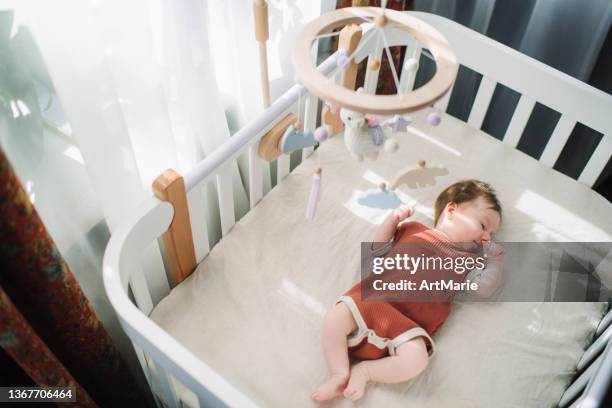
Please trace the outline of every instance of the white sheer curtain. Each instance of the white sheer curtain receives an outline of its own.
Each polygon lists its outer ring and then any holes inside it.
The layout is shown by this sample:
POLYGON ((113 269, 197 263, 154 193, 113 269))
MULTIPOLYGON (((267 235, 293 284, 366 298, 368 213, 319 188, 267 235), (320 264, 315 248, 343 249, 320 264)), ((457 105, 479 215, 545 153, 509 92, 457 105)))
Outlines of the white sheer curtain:
MULTIPOLYGON (((151 193, 151 183, 164 169, 173 168, 183 174, 263 110, 257 49, 254 34, 251 0, 222 1, 218 0, 55 0, 51 2, 29 0, 4 3, 0 7, 16 9, 16 23, 31 28, 55 88, 53 115, 44 118, 48 123, 42 142, 45 150, 39 163, 32 166, 31 160, 13 163, 48 228, 104 323, 133 369, 140 374, 140 368, 103 292, 100 266, 106 241, 124 217, 151 193)), ((335 0, 271 0, 269 5, 270 25, 269 57, 272 99, 277 97, 293 83, 291 56, 293 39, 304 23, 335 7, 335 0)), ((215 189, 210 185, 207 204, 210 242, 215 243, 221 235, 215 189)), ((239 219, 248 209, 247 193, 241 182, 239 168, 234 166, 235 211, 239 219)), ((145 256, 148 268, 162 268, 161 253, 153 244, 145 256)), ((167 289, 167 283, 149 281, 155 302, 167 289)), ((19 155, 6 151, 12 161, 19 155)))
MULTIPOLYGON (((255 117, 263 110, 263 103, 258 48, 254 38, 253 0, 209 0, 211 53, 214 57, 213 63, 216 68, 218 87, 225 105, 229 128, 233 133, 255 117)), ((273 101, 289 88, 294 82, 292 59, 293 46, 296 36, 304 25, 321 14, 335 9, 336 0, 268 0, 269 30, 269 39, 267 43, 271 100, 273 101)), ((272 187, 273 167, 263 163, 264 193, 272 187)), ((247 189, 248 165, 246 157, 239 158, 240 167, 247 189)))
MULTIPOLYGON (((134 208, 150 190, 151 183, 164 169, 171 168, 183 173, 230 136, 218 92, 208 44, 206 5, 200 1, 83 1, 61 0, 37 5, 31 9, 34 32, 80 150, 111 232, 130 209, 134 208)), ((247 207, 245 191, 237 191, 237 204, 243 212, 247 207)), ((219 228, 213 223, 210 234, 219 235, 219 228)))

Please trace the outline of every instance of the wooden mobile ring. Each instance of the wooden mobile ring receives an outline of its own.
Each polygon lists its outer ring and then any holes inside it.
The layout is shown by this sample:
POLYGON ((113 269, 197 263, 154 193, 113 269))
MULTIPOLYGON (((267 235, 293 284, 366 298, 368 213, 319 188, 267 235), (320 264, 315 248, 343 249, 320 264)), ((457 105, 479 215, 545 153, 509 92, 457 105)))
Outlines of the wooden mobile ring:
MULTIPOLYGON (((458 63, 455 55, 446 39, 435 29, 423 21, 408 14, 397 11, 375 7, 351 7, 336 10, 323 15, 305 26, 298 36, 295 46, 293 56, 296 78, 301 83, 312 93, 325 100, 353 111, 383 115, 402 114, 425 108, 444 96, 453 84, 458 72, 458 63), (436 63, 436 72, 431 80, 424 85, 408 93, 391 95, 376 95, 356 92, 334 83, 319 72, 312 60, 311 49, 314 41, 320 37, 329 35, 335 29, 352 24, 360 24, 365 22, 374 23, 374 30, 384 30, 385 26, 392 23, 394 28, 406 31, 430 51, 436 63)), ((375 34, 384 36, 384 31, 380 31, 375 34)))

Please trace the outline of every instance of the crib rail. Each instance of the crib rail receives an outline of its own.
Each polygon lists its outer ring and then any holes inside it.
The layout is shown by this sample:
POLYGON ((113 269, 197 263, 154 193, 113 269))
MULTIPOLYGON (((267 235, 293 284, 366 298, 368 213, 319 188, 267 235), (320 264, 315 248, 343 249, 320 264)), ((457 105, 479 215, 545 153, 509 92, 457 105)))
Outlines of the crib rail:
MULTIPOLYGON (((151 388, 160 390, 165 401, 156 401, 161 405, 178 406, 178 401, 174 381, 184 385, 198 397, 200 407, 219 406, 254 406, 256 405, 147 317, 154 305, 146 276, 160 271, 144 271, 140 264, 141 254, 169 228, 174 216, 174 209, 170 203, 151 197, 124 221, 111 238, 104 256, 103 278, 106 292, 124 330, 132 342, 151 388), (135 306, 128 296, 130 288, 134 296, 135 306)), ((239 131, 226 142, 192 169, 184 178, 197 262, 201 261, 209 251, 206 224, 203 211, 205 190, 209 183, 214 183, 218 194, 219 208, 223 235, 228 234, 235 222, 231 168, 240 154, 248 151, 250 175, 250 199, 252 208, 263 196, 261 170, 262 162, 257 153, 256 143, 267 131, 273 127, 306 91, 302 85, 295 85, 275 102, 260 116, 239 131)), ((315 129, 317 99, 308 95, 306 103, 305 128, 315 129)), ((335 66, 335 57, 331 56, 318 67, 322 72, 327 73, 335 66)), ((279 178, 289 172, 289 160, 279 166, 279 178)))
MULTIPOLYGON (((436 27, 448 40, 456 54, 460 64, 482 75, 482 79, 468 119, 468 124, 477 129, 481 128, 497 84, 501 84, 519 93, 521 96, 502 141, 513 147, 518 145, 536 102, 556 111, 561 114, 560 118, 539 159, 546 166, 553 167, 576 124, 581 123, 603 135, 577 180, 592 187, 612 155, 612 123, 609 119, 609 113, 612 108, 612 96, 540 62, 443 17, 421 12, 414 12, 415 16, 436 27)), ((391 46, 408 46, 407 54, 416 56, 420 54, 420 50, 401 30, 389 30, 388 41, 391 46)), ((400 78, 400 84, 405 83, 406 89, 411 89, 414 79, 411 75, 404 72, 406 79, 400 78)), ((437 103, 435 107, 445 111, 450 93, 437 103)))
MULTIPOLYGON (((201 398, 202 406, 221 406, 225 403, 234 406, 254 406, 251 401, 152 321, 142 312, 150 307, 151 300, 147 293, 146 282, 133 280, 138 274, 140 256, 150 242, 162 234, 171 223, 173 214, 172 206, 151 197, 131 216, 125 221, 111 237, 104 259, 103 276, 106 293, 118 316, 122 327, 135 346, 146 377, 152 389, 155 389, 154 379, 161 379, 162 389, 173 390, 173 387, 163 387, 166 382, 170 383, 173 378, 192 390, 201 398), (136 301, 141 310, 132 303, 128 296, 128 284, 135 290, 136 301), (147 356, 151 358, 158 369, 151 371, 146 360, 147 356)), ((167 405, 174 400, 172 394, 164 393, 167 405)))
POLYGON ((562 396, 558 404, 559 408, 565 408, 571 405, 572 408, 577 407, 587 408, 596 407, 601 407, 612 382, 612 325, 609 324, 612 320, 612 310, 609 310, 597 327, 594 340, 584 353, 577 365, 577 375, 562 396))
MULTIPOLYGON (((181 383, 197 396, 199 406, 255 406, 252 401, 235 388, 147 317, 158 300, 152 294, 151 281, 167 280, 164 269, 141 265, 142 256, 170 226, 174 213, 172 205, 151 197, 121 225, 111 238, 104 259, 104 285, 110 301, 133 344, 150 386, 161 395, 160 405, 180 405, 175 383, 181 383), (128 297, 130 289, 135 302, 128 297)), ((422 13, 414 14, 433 25, 448 38, 461 64, 483 75, 468 121, 476 130, 481 127, 497 83, 503 84, 520 93, 521 97, 503 141, 516 148, 534 106, 538 102, 558 111, 561 117, 540 159, 546 166, 553 166, 575 125, 580 122, 604 135, 578 180, 592 186, 612 153, 612 122, 607 121, 606 110, 612 106, 612 97, 444 18, 422 13)), ((250 209, 254 207, 264 196, 262 169, 264 165, 257 152, 257 141, 286 114, 307 91, 300 85, 295 85, 274 103, 260 116, 239 131, 197 165, 184 178, 196 263, 201 262, 211 250, 205 209, 207 196, 214 193, 218 199, 218 215, 222 236, 230 232, 236 222, 233 186, 233 169, 239 156, 247 154, 249 174, 248 184, 250 209)), ((564 396, 566 404, 600 398, 602 384, 610 380, 610 370, 604 365, 610 363, 610 326, 600 327, 598 337, 580 363, 580 375, 564 396)), ((418 57, 422 52, 405 33, 390 28, 387 40, 391 46, 408 46, 407 55, 418 57)), ((319 99, 307 93, 304 105, 304 125, 308 131, 316 127, 319 99)), ((366 58, 380 58, 383 51, 381 45, 372 42, 355 56, 358 62, 366 58)), ((367 68, 364 87, 367 92, 375 92, 378 80, 378 71, 367 68)), ((278 161, 278 181, 290 172, 289 156, 281 156, 278 161)), ((400 89, 408 91, 414 87, 415 76, 405 72, 400 78, 400 89)), ((444 112, 451 97, 452 89, 434 105, 444 112)), ((320 70, 327 73, 336 66, 333 55, 320 66, 320 70)), ((161 292, 162 298, 170 291, 167 286, 161 292)), ((612 316, 609 312, 604 321, 610 322, 612 316)), ((304 148, 304 157, 313 151, 304 148)))

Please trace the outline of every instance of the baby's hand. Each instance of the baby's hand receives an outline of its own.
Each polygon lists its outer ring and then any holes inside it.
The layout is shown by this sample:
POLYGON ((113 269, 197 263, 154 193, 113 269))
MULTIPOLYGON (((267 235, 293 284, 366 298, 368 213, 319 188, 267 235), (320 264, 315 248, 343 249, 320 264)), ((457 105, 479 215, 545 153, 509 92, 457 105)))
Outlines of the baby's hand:
POLYGON ((485 254, 488 258, 501 258, 504 256, 505 252, 503 246, 491 241, 492 242, 487 242, 483 244, 483 250, 485 254))
POLYGON ((394 218, 398 223, 414 214, 414 212, 413 208, 404 204, 396 208, 393 212, 393 216, 394 218))

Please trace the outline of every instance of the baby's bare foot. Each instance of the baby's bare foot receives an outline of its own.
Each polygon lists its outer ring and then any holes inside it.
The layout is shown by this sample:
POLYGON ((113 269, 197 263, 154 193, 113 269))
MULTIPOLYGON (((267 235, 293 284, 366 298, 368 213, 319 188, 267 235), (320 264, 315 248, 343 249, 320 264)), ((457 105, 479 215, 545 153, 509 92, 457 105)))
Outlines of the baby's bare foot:
POLYGON ((355 401, 363 397, 366 385, 369 380, 369 375, 366 367, 363 362, 359 363, 352 367, 348 384, 345 389, 343 393, 344 397, 352 401, 355 401))
POLYGON ((338 374, 333 374, 323 383, 318 386, 311 394, 311 399, 316 402, 319 403, 332 399, 342 394, 342 392, 347 383, 350 375, 340 373, 338 374))

